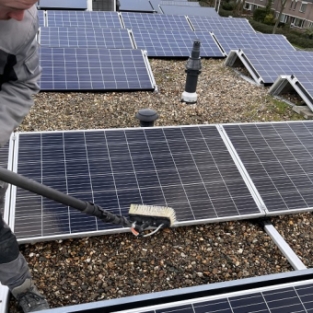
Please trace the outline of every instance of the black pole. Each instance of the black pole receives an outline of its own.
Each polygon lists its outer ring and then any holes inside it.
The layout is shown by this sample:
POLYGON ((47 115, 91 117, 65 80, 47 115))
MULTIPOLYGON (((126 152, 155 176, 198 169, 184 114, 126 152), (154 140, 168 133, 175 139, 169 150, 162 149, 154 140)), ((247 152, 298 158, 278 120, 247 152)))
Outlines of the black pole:
POLYGON ((193 44, 193 47, 190 58, 188 59, 185 72, 187 73, 186 81, 185 90, 182 95, 182 102, 184 102, 190 104, 196 103, 197 101, 196 86, 197 88, 198 77, 201 72, 201 68, 200 47, 200 41, 196 40, 193 44))
POLYGON ((8 170, 0 167, 0 180, 5 182, 16 186, 55 201, 71 207, 76 209, 88 215, 91 215, 100 218, 102 221, 116 224, 120 224, 124 226, 130 226, 131 223, 123 216, 118 216, 107 211, 95 204, 78 199, 47 186, 8 170))

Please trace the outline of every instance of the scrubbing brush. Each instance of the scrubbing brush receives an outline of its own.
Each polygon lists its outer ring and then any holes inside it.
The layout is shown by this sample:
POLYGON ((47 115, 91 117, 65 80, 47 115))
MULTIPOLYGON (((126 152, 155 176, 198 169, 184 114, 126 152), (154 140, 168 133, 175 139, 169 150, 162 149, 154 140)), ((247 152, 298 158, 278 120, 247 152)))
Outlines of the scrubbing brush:
POLYGON ((130 220, 134 221, 131 228, 132 233, 137 236, 141 233, 146 229, 152 227, 156 228, 154 231, 146 235, 143 235, 143 237, 151 236, 152 235, 162 228, 167 228, 172 226, 176 221, 176 213, 171 207, 157 206, 139 205, 131 204, 129 212, 129 216, 130 220))
POLYGON ((171 227, 176 222, 175 212, 172 208, 147 205, 137 205, 131 204, 129 212, 129 218, 122 216, 116 215, 103 209, 103 208, 95 204, 89 202, 83 201, 63 193, 59 191, 18 174, 0 167, 0 180, 37 194, 76 209, 86 214, 94 216, 102 220, 103 222, 117 224, 131 228, 132 233, 138 237, 143 231, 149 228, 154 228, 156 229, 147 235, 142 235, 145 237, 153 234, 162 228, 171 227))

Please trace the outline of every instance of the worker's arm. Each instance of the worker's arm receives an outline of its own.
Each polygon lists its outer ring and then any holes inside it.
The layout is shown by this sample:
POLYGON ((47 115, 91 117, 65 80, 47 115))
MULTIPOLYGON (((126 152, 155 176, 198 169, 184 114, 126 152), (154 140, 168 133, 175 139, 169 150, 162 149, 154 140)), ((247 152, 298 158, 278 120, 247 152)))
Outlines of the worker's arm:
POLYGON ((33 100, 32 96, 39 91, 38 81, 40 77, 41 69, 39 65, 38 50, 38 44, 35 37, 37 32, 38 26, 37 21, 36 12, 33 8, 25 13, 24 20, 20 22, 16 21, 1 21, 0 26, 0 32, 4 32, 5 28, 10 31, 3 37, 7 37, 0 44, 0 146, 3 146, 8 140, 13 130, 20 125, 23 119, 27 114, 33 104, 33 100), (15 24, 7 28, 5 23, 13 22, 15 24), (14 36, 23 36, 23 39, 19 38, 15 40, 14 36))

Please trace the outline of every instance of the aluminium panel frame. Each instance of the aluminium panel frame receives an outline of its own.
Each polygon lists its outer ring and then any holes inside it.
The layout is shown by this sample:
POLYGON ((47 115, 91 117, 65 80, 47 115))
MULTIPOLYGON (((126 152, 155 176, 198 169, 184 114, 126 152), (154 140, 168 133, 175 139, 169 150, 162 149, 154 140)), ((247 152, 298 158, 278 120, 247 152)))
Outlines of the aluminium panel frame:
MULTIPOLYGON (((9 296, 10 292, 8 287, 0 284, 0 313, 7 313, 9 308, 9 296)), ((6 223, 9 224, 10 208, 11 197, 12 198, 11 194, 11 190, 13 186, 9 185, 6 192, 5 196, 5 200, 3 214, 3 218, 6 223)), ((11 171, 13 166, 14 146, 14 134, 11 134, 9 142, 8 155, 7 169, 11 171)))
MULTIPOLYGON (((312 112, 313 110, 313 95, 309 93, 306 89, 301 83, 301 79, 299 80, 296 75, 280 75, 271 87, 269 88, 268 93, 274 96, 280 96, 281 93, 290 85, 306 104, 310 109, 312 112)), ((312 77, 312 82, 313 80, 313 75, 312 77)))
POLYGON ((238 61, 242 63, 249 73, 253 79, 258 85, 262 85, 263 84, 263 80, 262 78, 257 71, 253 66, 247 57, 242 49, 237 49, 239 50, 232 50, 229 52, 227 57, 224 63, 226 65, 224 66, 234 67, 235 64, 238 64, 238 61))

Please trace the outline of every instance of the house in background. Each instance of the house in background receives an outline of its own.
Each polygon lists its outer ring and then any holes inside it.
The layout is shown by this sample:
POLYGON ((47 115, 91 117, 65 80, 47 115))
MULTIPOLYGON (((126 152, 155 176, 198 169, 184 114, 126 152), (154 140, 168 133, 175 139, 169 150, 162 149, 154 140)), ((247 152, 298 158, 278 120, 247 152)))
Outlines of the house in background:
MULTIPOLYGON (((300 0, 287 0, 283 13, 281 17, 280 22, 289 24, 293 27, 300 28, 313 28, 313 0, 308 0, 304 1, 300 0)), ((246 0, 245 5, 245 9, 253 11, 257 8, 262 7, 266 7, 268 0, 246 0)), ((281 0, 273 0, 272 8, 276 13, 276 17, 278 17, 281 5, 281 0)))

